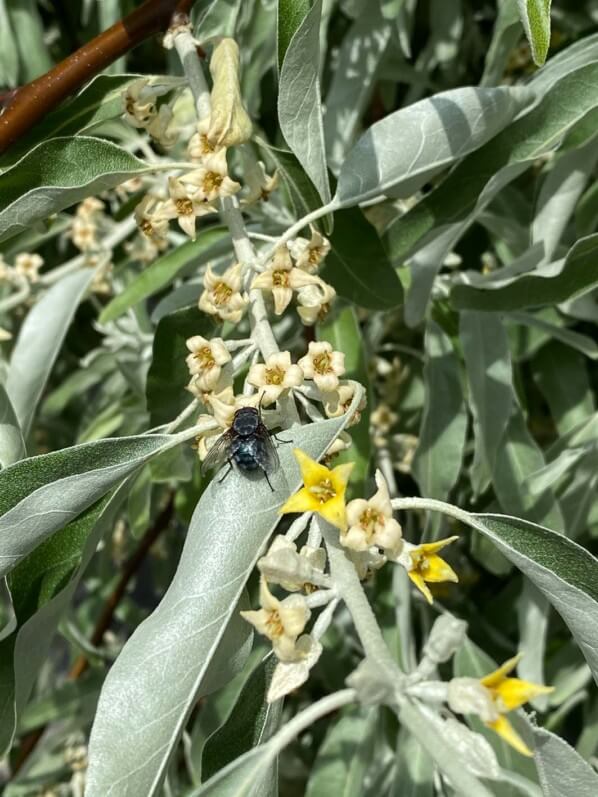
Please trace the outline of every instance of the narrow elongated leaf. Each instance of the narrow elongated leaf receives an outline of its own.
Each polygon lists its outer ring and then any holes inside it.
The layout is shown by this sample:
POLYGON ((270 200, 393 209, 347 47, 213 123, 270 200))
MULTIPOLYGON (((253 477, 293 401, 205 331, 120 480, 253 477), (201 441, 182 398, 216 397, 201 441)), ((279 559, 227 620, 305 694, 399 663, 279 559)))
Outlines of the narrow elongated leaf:
POLYGON ((18 85, 19 63, 19 55, 15 36, 10 23, 6 0, 0 0, 0 83, 10 88, 14 88, 18 85))
POLYGON ((232 247, 230 235, 224 227, 215 227, 199 231, 195 241, 187 241, 148 265, 121 291, 107 304, 100 315, 99 323, 105 323, 113 320, 148 297, 153 295, 172 282, 181 271, 191 263, 198 267, 209 259, 225 253, 232 247))
POLYGON ((85 269, 65 277, 54 285, 30 311, 21 329, 11 357, 6 387, 24 436, 28 435, 36 409, 71 322, 79 304, 93 278, 93 270, 85 269))
POLYGON ((148 171, 150 167, 120 147, 107 141, 84 136, 56 138, 40 144, 0 175, 0 240, 4 240, 30 227, 32 223, 46 218, 90 196, 113 187, 134 176, 148 171))
POLYGON ((14 409, 3 385, 0 383, 0 467, 5 468, 26 456, 26 448, 21 429, 18 422, 14 409))
POLYGON ((550 16, 551 0, 517 0, 521 19, 530 45, 533 59, 538 66, 542 66, 546 59, 550 42, 550 33, 551 29, 550 16))
POLYGON ((305 17, 308 13, 312 4, 310 0, 278 0, 277 19, 277 43, 278 65, 281 69, 286 52, 294 35, 305 17))
POLYGON ((334 286, 338 294, 350 300, 359 306, 374 309, 388 309, 400 305, 403 300, 403 291, 400 281, 387 256, 378 235, 359 209, 354 208, 334 213, 335 225, 330 241, 332 249, 327 256, 322 273, 325 279, 334 286))
POLYGON ((401 263, 411 253, 425 244, 432 230, 456 226, 456 240, 462 235, 478 213, 492 200, 497 193, 526 169, 542 154, 558 147, 566 133, 590 111, 598 105, 598 96, 594 89, 598 75, 598 63, 587 63, 590 51, 586 46, 563 54, 553 70, 548 66, 530 86, 542 99, 536 106, 459 164, 443 182, 406 214, 391 224, 386 231, 388 250, 394 263, 401 263))
POLYGON ((404 731, 400 731, 398 736, 397 755, 397 767, 395 775, 393 796, 408 797, 434 797, 434 786, 433 777, 434 773, 433 760, 414 737, 404 731))
POLYGON ((598 775, 593 767, 562 739, 544 728, 534 727, 533 731, 535 743, 534 757, 537 766, 544 797, 569 797, 574 794, 578 797, 594 797, 598 792, 598 775))
POLYGON ((30 552, 52 534, 65 526, 156 453, 185 439, 183 435, 150 435, 102 440, 23 460, 0 472, 0 574, 5 574, 11 570, 30 552))
MULTIPOLYGON (((270 491, 264 479, 256 481, 232 472, 224 482, 213 481, 203 494, 193 516, 176 575, 158 608, 133 634, 106 678, 90 740, 88 780, 88 797, 128 796, 151 797, 158 792, 169 759, 190 710, 201 692, 206 670, 247 579, 266 540, 278 521, 278 509, 300 482, 298 468, 288 445, 279 448, 282 469, 271 477, 275 492, 270 491), (124 737, 130 741, 124 748, 121 742, 124 737)), ((285 437, 314 457, 319 458, 347 421, 343 418, 285 430, 285 437)))
POLYGON ((517 8, 517 0, 499 0, 498 11, 491 42, 486 55, 483 75, 479 85, 489 86, 498 84, 504 72, 509 58, 516 44, 521 36, 521 28, 517 8))
POLYGON ((278 102, 278 115, 281 130, 289 146, 318 190, 324 204, 330 201, 330 192, 326 162, 319 78, 320 22, 322 6, 322 0, 317 0, 297 29, 286 51, 280 74, 278 102))
POLYGON ((413 464, 413 472, 423 494, 430 497, 445 499, 458 478, 463 456, 467 423, 467 418, 458 370, 458 362, 450 339, 435 322, 429 321, 425 338, 426 361, 424 372, 426 392, 418 445, 413 464))
POLYGON ((410 196, 414 193, 442 168, 480 147, 502 130, 532 97, 526 89, 483 89, 468 87, 437 94, 391 114, 375 124, 363 135, 349 152, 341 168, 334 201, 337 206, 345 207, 387 194, 392 191, 393 195, 410 196))
POLYGON ((35 0, 10 0, 7 4, 11 25, 15 35, 15 40, 19 51, 20 69, 20 79, 22 83, 26 83, 42 75, 54 65, 44 38, 44 26, 35 0))
POLYGON ((598 233, 580 240, 572 247, 565 260, 539 267, 532 273, 519 276, 503 285, 488 283, 487 287, 468 285, 456 285, 451 292, 451 302, 457 309, 473 309, 482 311, 501 312, 562 303, 588 291, 598 284, 598 233))

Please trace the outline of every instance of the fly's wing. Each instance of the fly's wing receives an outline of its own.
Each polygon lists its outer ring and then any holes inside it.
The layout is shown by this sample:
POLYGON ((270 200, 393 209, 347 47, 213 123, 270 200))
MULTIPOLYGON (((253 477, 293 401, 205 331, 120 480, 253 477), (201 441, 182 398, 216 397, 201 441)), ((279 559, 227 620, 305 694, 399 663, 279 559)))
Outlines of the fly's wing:
POLYGON ((264 461, 261 463, 265 471, 269 473, 273 473, 277 471, 280 465, 279 457, 275 446, 272 441, 270 433, 264 425, 259 431, 262 444, 262 454, 264 461))
POLYGON ((230 430, 223 433, 210 448, 206 457, 201 466, 201 472, 204 476, 207 471, 219 469, 229 457, 229 449, 231 441, 231 432, 230 430))

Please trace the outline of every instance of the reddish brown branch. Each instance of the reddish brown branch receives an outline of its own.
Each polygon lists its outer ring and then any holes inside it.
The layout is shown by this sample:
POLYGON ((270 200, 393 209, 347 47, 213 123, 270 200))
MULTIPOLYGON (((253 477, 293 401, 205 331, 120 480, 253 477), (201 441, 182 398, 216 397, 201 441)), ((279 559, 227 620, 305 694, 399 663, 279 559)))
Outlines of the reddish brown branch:
MULTIPOLYGON (((104 605, 89 641, 95 648, 101 644, 105 633, 110 627, 116 610, 125 594, 130 581, 140 568, 151 548, 161 534, 168 528, 174 512, 174 496, 171 495, 167 504, 140 541, 138 545, 124 565, 119 579, 104 605)), ((22 741, 12 769, 13 776, 20 770, 35 748, 44 732, 46 726, 42 726, 27 735, 22 741)), ((75 661, 68 675, 68 680, 77 680, 89 668, 89 661, 85 655, 81 655, 75 661)))
POLYGON ((168 28, 174 14, 187 14, 194 0, 146 0, 141 6, 72 54, 45 74, 19 89, 14 98, 0 118, 0 153, 4 152, 18 138, 26 133, 38 122, 65 99, 103 69, 149 37, 168 28))

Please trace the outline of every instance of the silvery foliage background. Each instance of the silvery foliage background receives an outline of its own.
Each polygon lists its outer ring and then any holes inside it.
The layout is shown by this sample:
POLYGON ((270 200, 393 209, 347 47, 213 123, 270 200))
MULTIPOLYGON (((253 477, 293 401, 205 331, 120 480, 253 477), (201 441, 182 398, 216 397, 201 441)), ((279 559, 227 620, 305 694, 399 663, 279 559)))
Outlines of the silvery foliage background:
MULTIPOLYGON (((520 647, 526 651, 520 672, 557 688, 539 710, 535 760, 523 759, 474 722, 496 752, 504 777, 490 786, 495 795, 596 795, 598 701, 591 679, 597 672, 598 568, 591 554, 598 533, 596 371, 598 196, 595 186, 598 91, 598 5, 592 0, 554 4, 552 46, 545 65, 550 3, 545 0, 315 0, 203 0, 193 10, 198 38, 234 34, 243 51, 243 94, 256 125, 255 153, 280 172, 285 191, 250 222, 269 234, 327 203, 321 223, 333 242, 324 273, 341 298, 335 311, 315 332, 346 352, 350 373, 368 386, 371 412, 382 403, 397 415, 383 442, 368 433, 366 416, 354 431, 355 494, 368 485, 378 456, 391 456, 400 493, 447 500, 475 514, 452 559, 462 583, 438 595, 437 605, 468 621, 468 640, 442 674, 481 676, 520 647), (375 355, 391 365, 395 381, 369 366, 375 355), (405 444, 417 438, 415 458, 405 461, 405 444)), ((278 496, 232 476, 221 489, 203 484, 184 436, 142 433, 173 418, 184 405, 184 337, 214 329, 196 313, 197 267, 232 254, 226 230, 215 225, 142 270, 116 249, 115 296, 109 303, 84 300, 90 273, 76 270, 55 284, 32 309, 0 319, 16 339, 2 345, 0 403, 0 586, 0 748, 7 754, 1 776, 5 781, 29 734, 46 728, 27 765, 5 788, 6 796, 76 793, 72 752, 88 739, 101 689, 110 671, 94 730, 89 795, 169 795, 330 794, 447 795, 427 754, 386 708, 343 708, 282 749, 272 740, 287 719, 316 699, 339 689, 362 657, 347 614, 339 612, 309 683, 279 706, 264 703, 272 665, 235 610, 256 600, 255 557, 275 525, 278 496), (123 600, 102 648, 90 647, 91 632, 124 563, 165 506, 172 506, 165 529, 123 600), (64 677, 82 650, 92 665, 78 681, 64 677), (260 505, 260 522, 247 522, 260 505)), ((158 74, 180 86, 177 61, 150 42, 115 64, 0 159, 0 251, 8 261, 21 251, 39 250, 52 268, 75 255, 62 236, 72 204, 149 170, 131 129, 120 123, 120 93, 136 73, 158 74)), ((50 5, 0 0, 0 83, 8 89, 30 80, 129 9, 125 0, 64 4, 58 15, 50 5)), ((405 669, 413 668, 435 612, 410 595, 399 572, 386 566, 367 588, 390 649, 405 669)), ((339 430, 336 421, 299 430, 295 442, 317 457, 339 430)), ((451 522, 410 514, 403 518, 407 538, 447 536, 451 522)), ((285 454, 280 496, 298 483, 291 457, 285 454)))

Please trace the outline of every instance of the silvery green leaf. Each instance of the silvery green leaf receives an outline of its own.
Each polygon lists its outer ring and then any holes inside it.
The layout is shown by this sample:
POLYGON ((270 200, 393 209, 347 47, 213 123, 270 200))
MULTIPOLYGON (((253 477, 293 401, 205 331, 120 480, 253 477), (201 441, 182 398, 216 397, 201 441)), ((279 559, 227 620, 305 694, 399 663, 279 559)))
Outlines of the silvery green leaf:
POLYGON ((587 454, 587 450, 583 448, 577 448, 573 449, 567 449, 545 466, 527 477, 526 481, 532 494, 541 494, 547 489, 554 488, 562 476, 566 474, 587 454))
POLYGON ((0 467, 5 468, 26 456, 26 449, 23 435, 16 416, 14 409, 3 385, 0 383, 0 467))
POLYGON ((21 328, 11 356, 6 388, 25 438, 28 436, 34 414, 71 322, 79 304, 93 278, 94 273, 92 269, 83 269, 65 277, 52 286, 44 296, 30 310, 21 328))
POLYGON ((513 404, 512 369, 508 341, 503 324, 496 315, 467 312, 460 313, 460 339, 463 349, 469 388, 468 397, 474 420, 474 432, 475 448, 471 472, 472 486, 478 495, 485 489, 494 470, 497 452, 507 425, 513 404))
POLYGON ((343 208, 393 192, 393 196, 411 196, 438 171, 483 145, 505 127, 530 100, 532 95, 525 89, 483 89, 468 87, 441 93, 395 112, 370 127, 348 153, 340 171, 334 205, 343 208))
POLYGON ((322 0, 316 1, 295 32, 286 51, 280 73, 278 103, 278 116, 281 130, 289 146, 318 190, 323 203, 330 202, 330 196, 325 151, 319 77, 319 35, 322 0))
POLYGON ((14 89, 18 84, 19 66, 19 55, 15 36, 10 23, 6 0, 0 0, 0 84, 14 89))
POLYGON ((2 198, 0 209, 0 241, 27 229, 35 222, 46 218, 90 196, 111 188, 136 175, 144 173, 151 169, 145 163, 115 144, 105 140, 84 136, 51 139, 41 143, 0 175, 0 194, 2 198))
MULTIPOLYGON (((281 469, 270 478, 276 491, 271 493, 265 480, 255 481, 233 471, 222 484, 215 479, 203 493, 193 516, 177 572, 163 600, 151 616, 140 625, 127 643, 106 679, 90 739, 88 781, 88 797, 117 797, 121 795, 150 797, 158 792, 169 760, 191 708, 202 691, 206 671, 243 588, 268 537, 279 521, 278 509, 300 482, 299 471, 289 445, 280 445, 281 469), (131 740, 125 749, 121 743, 122 737, 131 740)), ((345 417, 285 430, 285 437, 313 457, 319 458, 347 422, 345 417)))
POLYGON ((376 5, 373 9, 367 8, 356 20, 343 40, 340 48, 338 60, 325 101, 324 134, 329 165, 334 174, 338 173, 347 151, 353 142, 364 110, 368 103, 373 89, 380 64, 390 40, 393 24, 381 14, 382 10, 376 5))
POLYGON ((461 755, 467 767, 471 772, 479 777, 495 780, 500 778, 500 769, 492 747, 483 736, 472 731, 465 725, 453 718, 444 719, 443 727, 447 740, 461 755))
POLYGON ((544 242, 544 263, 549 262, 553 259, 562 236, 593 171, 594 166, 598 158, 598 149, 595 140, 591 140, 586 146, 566 151, 557 159, 542 184, 536 203, 536 211, 531 230, 531 243, 544 242))
POLYGON ((9 0, 7 7, 20 58, 20 79, 24 84, 43 74, 54 66, 44 36, 44 27, 38 6, 35 0, 9 0))
POLYGON ((424 368, 426 391, 419 438, 419 443, 413 462, 413 472, 423 494, 432 498, 445 499, 458 478, 462 463, 467 425, 467 417, 458 370, 458 362, 450 339, 434 321, 429 321, 426 329, 425 342, 426 360, 424 368))
POLYGON ((434 767, 433 760, 413 735, 401 729, 398 736, 397 747, 397 767, 395 771, 395 780, 392 794, 404 797, 434 797, 434 767))
POLYGON ((546 59, 550 42, 551 24, 550 16, 551 0, 518 0, 519 13, 530 45, 533 59, 538 66, 542 66, 546 59))
POLYGON ((521 30, 517 7, 517 0, 499 0, 498 7, 498 12, 495 23, 491 42, 486 55, 483 75, 479 85, 487 86, 498 84, 503 76, 508 60, 521 35, 521 30))
POLYGON ((8 573, 29 553, 52 534, 65 526, 111 489, 159 451, 182 442, 186 438, 182 435, 145 435, 102 440, 23 460, 0 472, 0 491, 2 495, 0 525, 0 574, 8 573))
POLYGON ((281 68, 283 63, 286 52, 291 42, 293 36, 310 10, 311 5, 310 0, 278 0, 277 5, 277 43, 278 67, 281 68))
POLYGON ((536 383, 545 397, 558 430, 562 436, 590 417, 595 411, 595 403, 585 358, 576 352, 569 350, 559 342, 552 342, 542 348, 532 363, 533 373, 536 383))
POLYGON ((598 63, 586 63, 591 53, 588 47, 569 49, 573 51, 566 59, 567 49, 558 62, 558 68, 552 69, 541 83, 533 80, 529 85, 541 98, 538 104, 510 125, 492 140, 463 160, 440 185, 423 198, 414 208, 391 224, 386 231, 388 249, 393 261, 399 264, 409 255, 426 244, 433 230, 436 234, 454 226, 457 240, 496 194, 534 163, 537 157, 558 147, 566 133, 590 111, 595 108, 598 102, 593 87, 598 76, 598 63))
POLYGON ((519 323, 546 332, 551 337, 578 351, 593 360, 598 359, 598 343, 592 338, 569 329, 565 326, 561 326, 562 320, 558 313, 550 307, 533 314, 521 312, 512 313, 510 317, 519 323))
POLYGON ((582 295, 598 285, 598 233, 578 240, 570 250, 565 259, 539 266, 531 273, 506 280, 504 284, 497 283, 493 280, 477 285, 456 284, 451 291, 451 302, 456 309, 471 309, 489 312, 502 312, 562 303, 582 295))
POLYGON ((535 743, 534 758, 536 763, 544 797, 594 797, 598 792, 598 772, 562 739, 544 728, 534 727, 533 732, 535 743))
POLYGON ((320 747, 309 776, 305 797, 329 797, 334 794, 346 797, 361 797, 364 790, 364 779, 370 764, 375 738, 375 730, 378 719, 378 710, 374 708, 344 711, 335 723, 331 725, 320 747))

